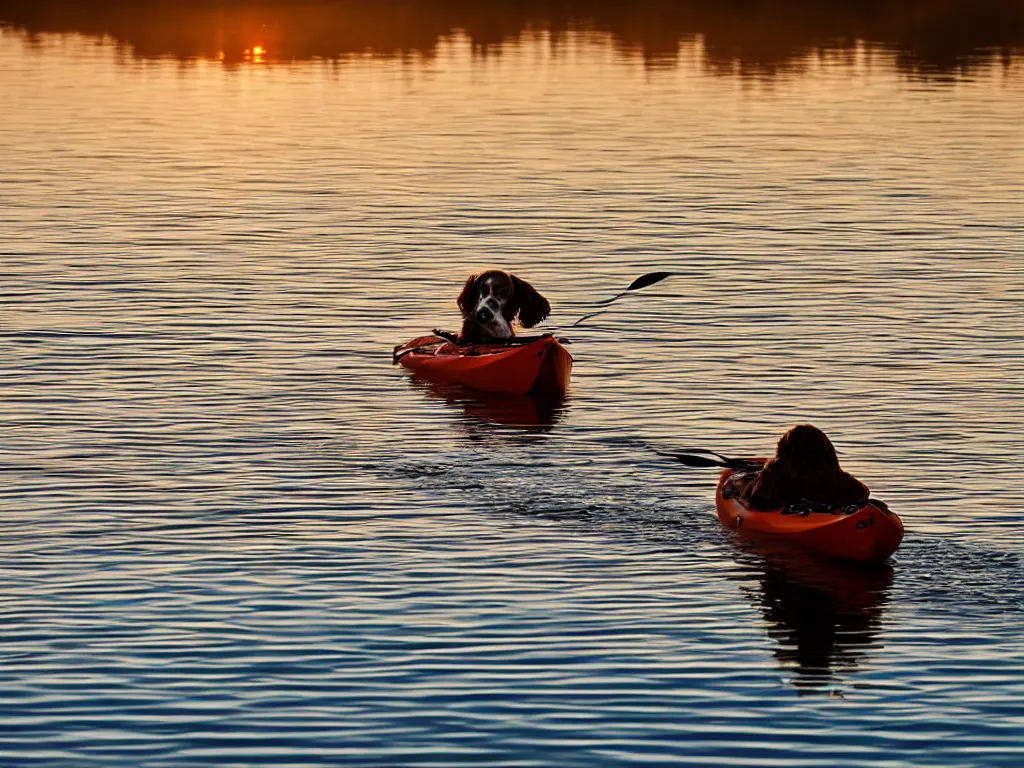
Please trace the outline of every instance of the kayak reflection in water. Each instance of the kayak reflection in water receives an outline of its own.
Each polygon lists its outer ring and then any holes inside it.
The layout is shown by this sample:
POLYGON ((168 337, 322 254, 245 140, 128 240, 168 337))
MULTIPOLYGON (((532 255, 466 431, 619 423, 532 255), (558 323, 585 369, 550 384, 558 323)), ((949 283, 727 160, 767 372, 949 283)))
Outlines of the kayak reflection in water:
POLYGON ((410 382, 412 387, 424 393, 431 398, 442 401, 450 408, 459 410, 471 421, 484 424, 498 424, 503 426, 548 428, 562 420, 566 409, 566 399, 558 397, 537 398, 471 390, 457 385, 439 383, 414 377, 410 382))
POLYGON ((800 502, 813 502, 837 507, 866 503, 870 493, 868 487, 841 468, 835 449, 824 432, 810 424, 802 424, 791 428, 779 440, 775 457, 767 461, 761 470, 737 477, 734 482, 739 498, 753 510, 773 510, 800 502))
POLYGON ((746 551, 754 558, 761 573, 759 586, 743 588, 767 621, 767 635, 778 643, 774 655, 782 668, 792 673, 790 681, 798 690, 808 693, 822 693, 836 684, 844 685, 843 677, 854 672, 867 653, 881 648, 880 636, 884 612, 893 581, 893 569, 887 565, 869 567, 857 566, 819 557, 804 551, 759 542, 746 551))

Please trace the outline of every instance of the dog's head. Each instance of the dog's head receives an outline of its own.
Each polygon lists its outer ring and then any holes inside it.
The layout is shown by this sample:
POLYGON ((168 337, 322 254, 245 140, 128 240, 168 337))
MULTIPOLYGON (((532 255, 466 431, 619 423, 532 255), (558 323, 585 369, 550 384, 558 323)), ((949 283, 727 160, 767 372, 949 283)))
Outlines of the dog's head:
POLYGON ((527 282, 514 275, 498 270, 489 270, 478 275, 470 276, 457 300, 458 305, 466 320, 481 329, 486 335, 496 338, 508 338, 514 335, 511 324, 517 319, 524 328, 531 328, 545 319, 551 311, 549 302, 527 282))
POLYGON ((799 467, 807 470, 820 469, 838 469, 840 465, 833 445, 825 433, 811 424, 801 424, 792 428, 781 437, 777 445, 776 460, 795 468, 799 467))

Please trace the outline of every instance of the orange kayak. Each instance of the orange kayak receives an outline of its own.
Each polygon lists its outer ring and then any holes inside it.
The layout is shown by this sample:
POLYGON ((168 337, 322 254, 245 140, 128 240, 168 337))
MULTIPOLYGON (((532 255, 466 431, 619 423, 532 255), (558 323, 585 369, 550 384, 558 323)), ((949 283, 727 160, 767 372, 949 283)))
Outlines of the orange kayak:
POLYGON ((735 470, 727 469, 721 475, 716 494, 716 510, 722 524, 747 536, 783 539, 794 544, 834 557, 859 562, 882 562, 894 553, 904 536, 904 527, 900 518, 881 501, 872 500, 862 506, 855 505, 830 511, 813 511, 795 505, 786 509, 763 511, 750 509, 735 494, 729 481, 735 470))
POLYGON ((458 384, 482 391, 539 397, 563 397, 568 388, 573 358, 552 335, 548 334, 526 343, 459 346, 441 337, 433 335, 420 337, 394 348, 393 360, 426 379, 437 382, 458 384))

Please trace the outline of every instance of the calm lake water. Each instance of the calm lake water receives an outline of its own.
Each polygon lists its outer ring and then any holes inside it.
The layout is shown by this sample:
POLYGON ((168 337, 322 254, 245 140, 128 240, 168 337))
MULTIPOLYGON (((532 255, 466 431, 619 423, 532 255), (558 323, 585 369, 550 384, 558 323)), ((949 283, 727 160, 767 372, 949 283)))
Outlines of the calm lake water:
POLYGON ((305 24, 240 10, 54 18, 21 17, 18 3, 5 3, 0 46, 0 355, 0 542, 0 766, 401 765, 620 766, 624 765, 1007 766, 1024 762, 1024 72, 1014 41, 940 52, 881 27, 850 27, 841 43, 824 26, 771 49, 737 46, 706 18, 659 36, 621 21, 513 20, 449 21, 411 41, 364 18, 353 41, 311 36, 318 10, 306 8, 305 24), (907 539, 887 567, 864 571, 749 547, 722 530, 713 514, 714 473, 672 465, 636 443, 763 454, 787 427, 807 420, 827 430, 849 469, 904 518, 907 539), (648 270, 681 272, 568 333, 576 363, 569 399, 551 412, 417 383, 389 362, 391 346, 437 326, 458 327, 455 298, 467 274, 494 265, 527 277, 555 306, 547 327, 565 326, 648 270))

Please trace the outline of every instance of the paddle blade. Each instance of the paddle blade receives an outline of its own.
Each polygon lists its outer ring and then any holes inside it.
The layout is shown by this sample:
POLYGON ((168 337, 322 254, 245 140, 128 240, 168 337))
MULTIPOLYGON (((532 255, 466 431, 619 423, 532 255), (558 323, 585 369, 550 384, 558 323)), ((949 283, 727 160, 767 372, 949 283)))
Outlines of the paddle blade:
POLYGON ((710 457, 679 453, 667 452, 655 449, 657 454, 674 460, 686 466, 695 467, 721 467, 725 466, 724 462, 710 457))
POLYGON ((652 447, 653 451, 659 455, 671 458, 680 463, 692 467, 722 467, 741 472, 758 471, 763 467, 763 460, 757 460, 734 458, 730 458, 705 449, 688 449, 693 452, 681 453, 663 451, 652 447), (709 454, 711 456, 693 455, 697 453, 709 454))
POLYGON ((628 293, 637 290, 653 285, 677 273, 667 272, 652 272, 641 276, 636 279, 623 291, 609 298, 596 303, 601 309, 578 319, 567 328, 573 328, 585 321, 603 312, 606 307, 628 293))
POLYGON ((672 456, 676 461, 686 466, 695 467, 723 467, 723 463, 717 460, 706 457, 682 454, 677 454, 672 456))
POLYGON ((626 291, 632 291, 641 289, 655 284, 675 274, 671 272, 653 272, 642 275, 635 280, 627 287, 626 291))

